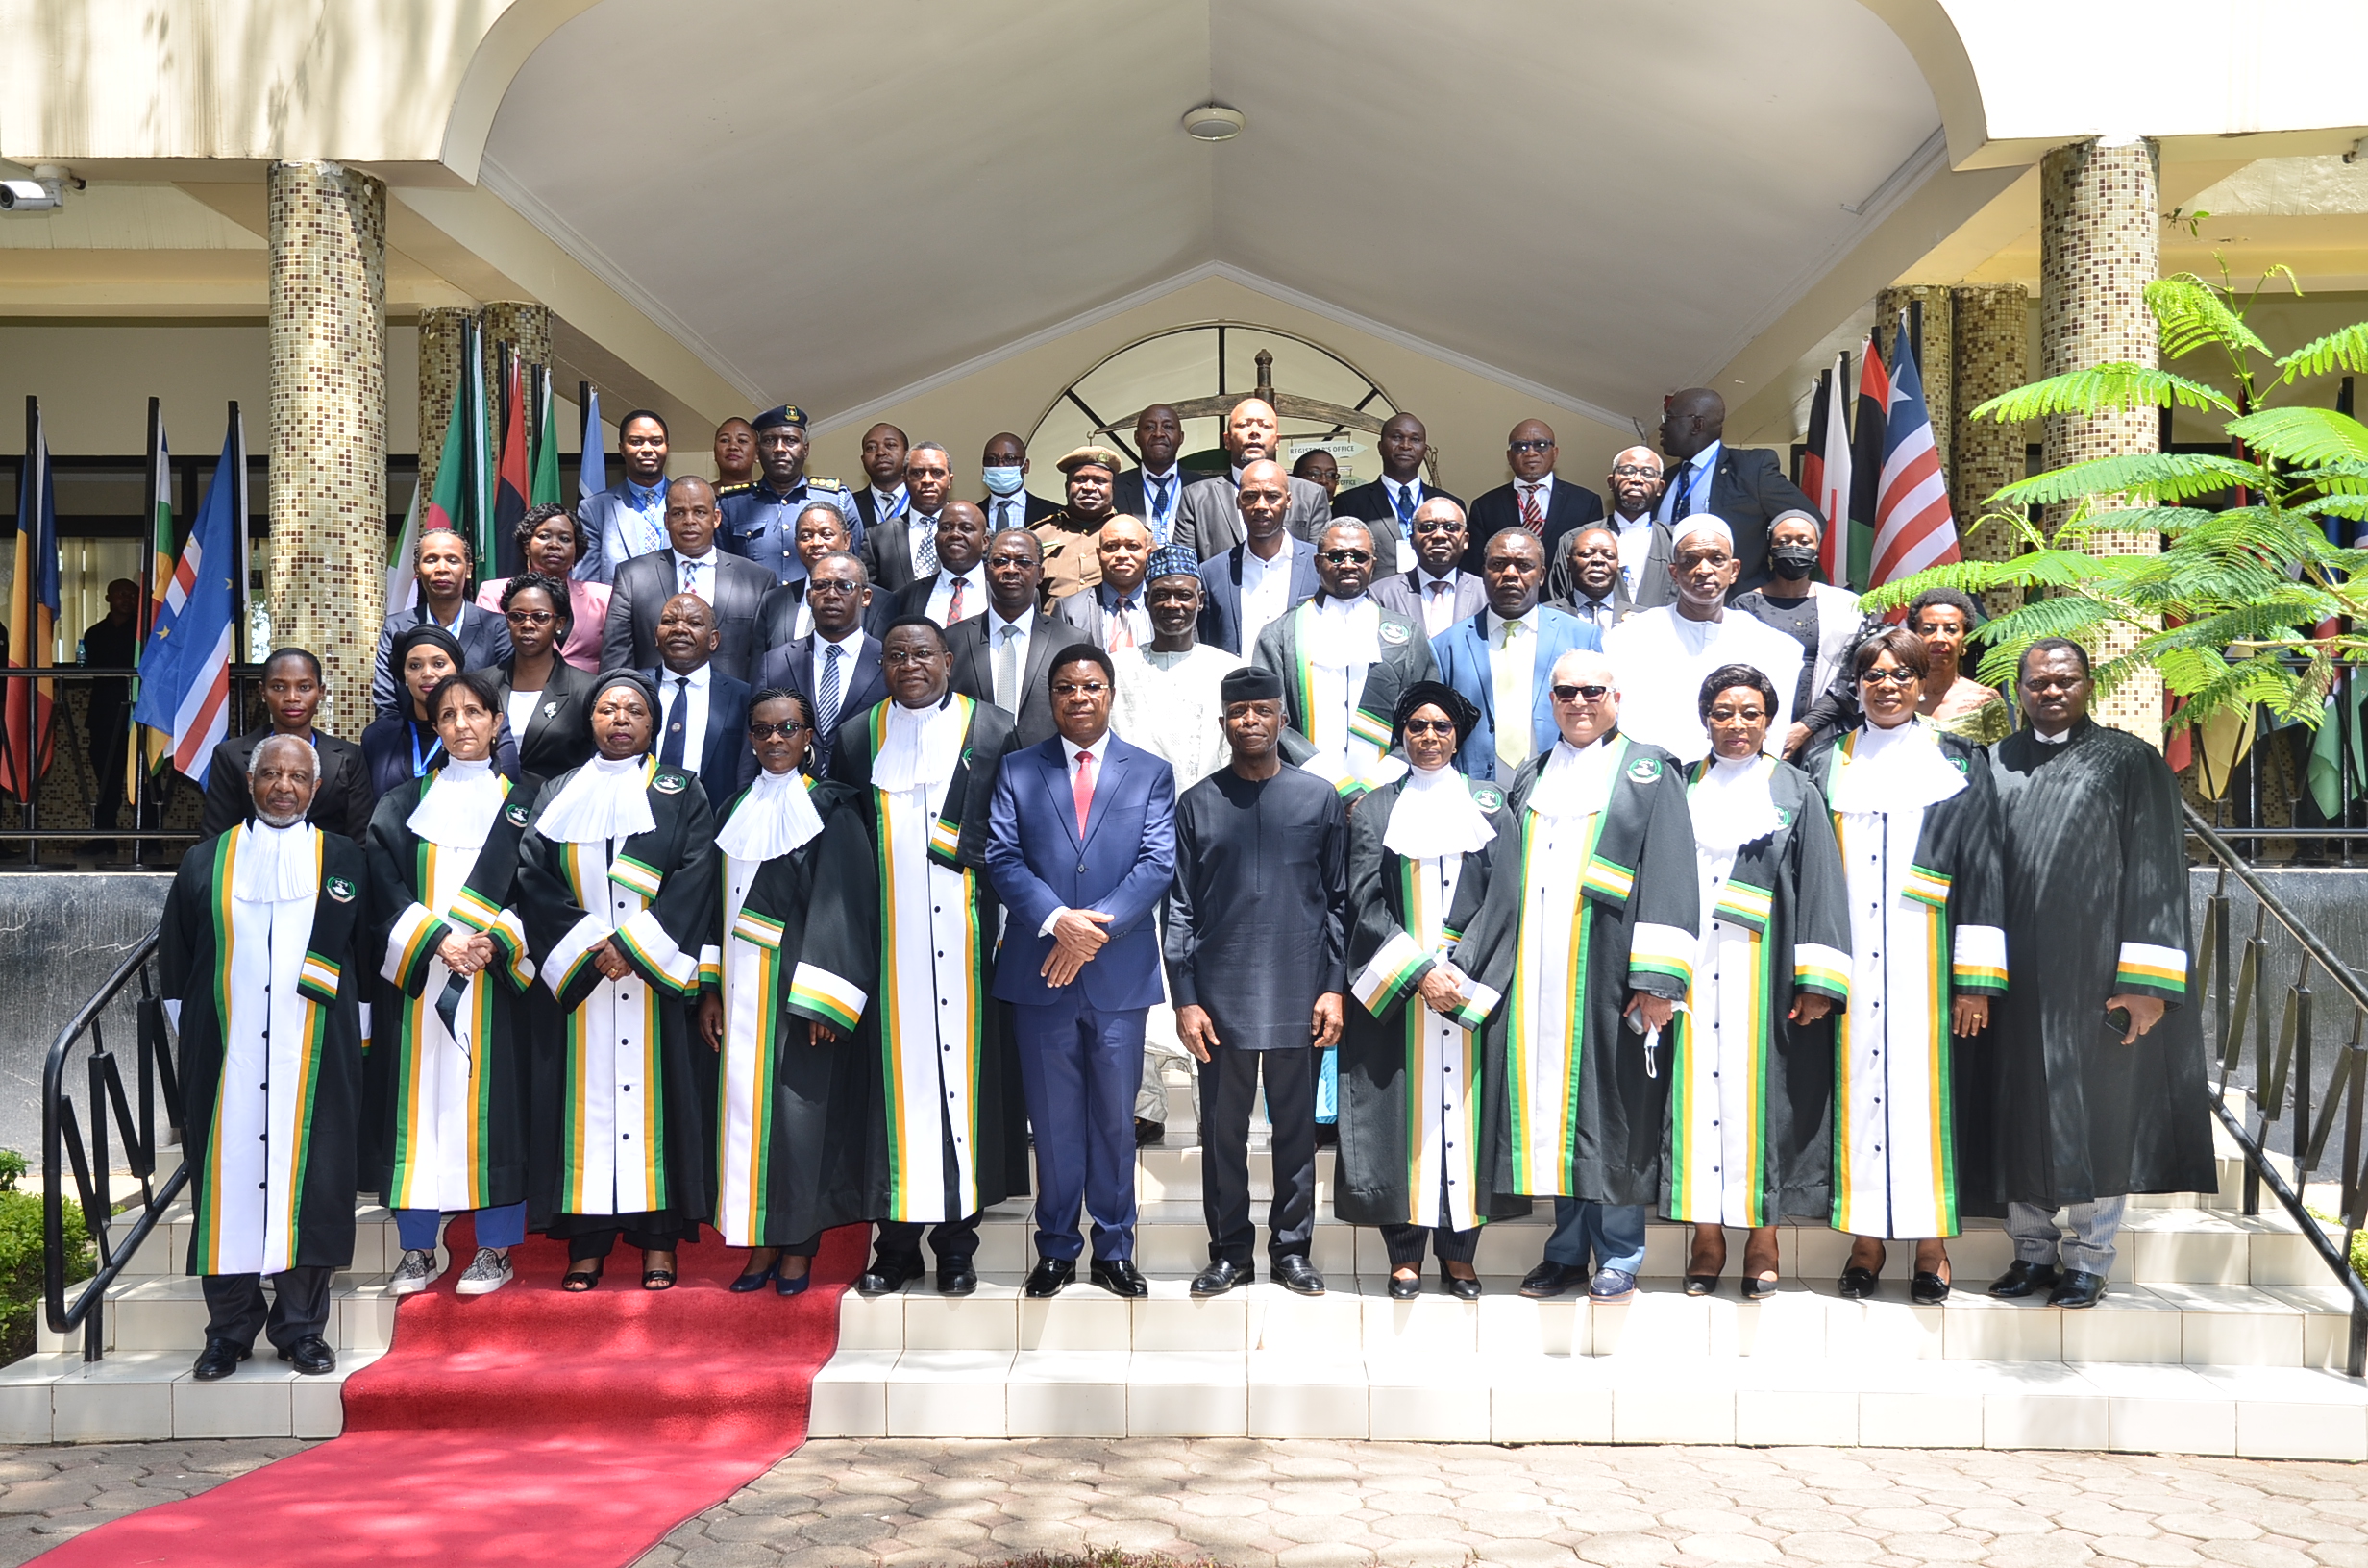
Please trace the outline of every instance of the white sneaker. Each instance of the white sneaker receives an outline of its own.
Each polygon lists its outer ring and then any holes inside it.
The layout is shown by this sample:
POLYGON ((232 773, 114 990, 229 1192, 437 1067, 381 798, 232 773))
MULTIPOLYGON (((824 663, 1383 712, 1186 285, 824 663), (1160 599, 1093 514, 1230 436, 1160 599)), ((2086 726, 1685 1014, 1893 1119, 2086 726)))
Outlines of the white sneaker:
POLYGON ((390 1281, 390 1294, 398 1297, 425 1291, 443 1272, 434 1250, 406 1250, 390 1281))
POLYGON ((492 1249, 480 1247, 473 1260, 456 1284, 456 1293, 460 1295, 481 1295, 497 1290, 511 1281, 514 1275, 506 1256, 492 1249))

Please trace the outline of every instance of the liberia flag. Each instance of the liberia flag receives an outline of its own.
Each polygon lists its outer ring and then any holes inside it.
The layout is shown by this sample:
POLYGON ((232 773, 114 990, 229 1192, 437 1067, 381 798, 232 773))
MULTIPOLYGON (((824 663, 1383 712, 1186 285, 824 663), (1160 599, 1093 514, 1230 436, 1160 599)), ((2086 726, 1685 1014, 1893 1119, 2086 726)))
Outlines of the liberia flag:
POLYGON ((1939 460, 1913 351, 1904 319, 1895 340, 1876 507, 1876 524, 1869 586, 1877 587, 1961 558, 1945 476, 1939 460))

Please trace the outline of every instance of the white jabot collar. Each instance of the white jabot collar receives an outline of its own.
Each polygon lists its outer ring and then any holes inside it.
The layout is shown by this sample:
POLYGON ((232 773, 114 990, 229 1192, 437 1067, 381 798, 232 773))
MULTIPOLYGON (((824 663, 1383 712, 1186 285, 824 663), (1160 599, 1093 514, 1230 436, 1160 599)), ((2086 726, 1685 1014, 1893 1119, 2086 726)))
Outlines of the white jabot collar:
POLYGON ((752 863, 770 860, 793 851, 821 833, 823 823, 810 799, 810 782, 795 771, 777 774, 760 771, 717 835, 716 845, 734 860, 752 863))
POLYGON ((1605 808, 1612 788, 1615 729, 1582 748, 1573 747, 1566 739, 1559 739, 1525 800, 1526 809, 1544 817, 1574 818, 1597 814, 1605 808))
POLYGON ((1492 842, 1496 831, 1471 796, 1465 777, 1449 766, 1427 772, 1410 768, 1384 833, 1384 846, 1407 860, 1425 860, 1468 853, 1492 842))
POLYGON ((921 786, 935 786, 949 782, 957 764, 967 725, 964 711, 950 695, 934 707, 915 710, 891 699, 886 710, 883 742, 872 767, 873 787, 894 793, 921 786))
POLYGON ((286 827, 275 827, 253 818, 245 825, 234 865, 232 896, 240 902, 272 903, 317 897, 320 857, 320 831, 302 821, 286 827))
POLYGON ((1955 767, 1939 746, 1936 729, 1912 720, 1887 731, 1868 724, 1856 731, 1852 747, 1834 775, 1831 793, 1832 808, 1841 814, 1899 813, 1929 808, 1967 789, 1967 777, 1955 767))
POLYGON ((2038 744, 2046 746, 2062 746, 2068 744, 2078 726, 2077 723, 2055 735, 2049 735, 2039 731, 2035 726, 2031 732, 2034 740, 2038 744))
POLYGON ((1731 854, 1740 846, 1774 834, 1785 824, 1772 801, 1771 784, 1775 760, 1762 755, 1735 762, 1714 757, 1703 776, 1690 787, 1688 802, 1697 846, 1714 854, 1731 854))
POLYGON ((616 759, 595 756, 569 778, 550 806, 544 810, 537 830, 546 838, 558 843, 602 844, 652 831, 655 824, 648 800, 646 772, 650 760, 643 756, 616 759))
POLYGON ((493 772, 489 759, 471 762, 450 760, 434 776, 406 822, 409 830, 423 841, 441 846, 458 849, 478 849, 486 842, 506 796, 503 779, 493 772))

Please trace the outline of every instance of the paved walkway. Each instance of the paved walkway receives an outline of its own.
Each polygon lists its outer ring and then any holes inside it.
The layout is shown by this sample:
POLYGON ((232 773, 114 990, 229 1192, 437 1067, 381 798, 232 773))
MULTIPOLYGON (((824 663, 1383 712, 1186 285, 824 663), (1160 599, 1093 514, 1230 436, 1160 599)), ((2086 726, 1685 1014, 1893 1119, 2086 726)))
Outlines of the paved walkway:
MULTIPOLYGON (((1695 1565, 1775 1562, 1909 1565, 2236 1564, 2243 1568, 2368 1568, 2368 1466, 2084 1454, 1781 1449, 1494 1447, 1254 1440, 896 1441, 814 1442, 730 1500, 682 1526, 644 1559, 644 1568, 829 1568, 878 1563, 993 1563, 1032 1550, 1107 1548, 1275 1568, 1488 1564, 1695 1565)), ((308 1444, 285 1440, 225 1440, 0 1450, 0 1563, 20 1564, 63 1537, 125 1511, 197 1492, 308 1444)))

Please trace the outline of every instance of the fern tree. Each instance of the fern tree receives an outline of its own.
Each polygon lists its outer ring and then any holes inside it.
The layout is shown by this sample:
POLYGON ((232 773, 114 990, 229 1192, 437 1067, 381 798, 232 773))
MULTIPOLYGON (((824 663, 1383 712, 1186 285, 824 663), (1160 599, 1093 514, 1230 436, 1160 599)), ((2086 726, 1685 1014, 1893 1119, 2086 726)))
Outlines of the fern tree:
POLYGON ((2151 666, 2183 704, 2171 721, 2174 728, 2266 703, 2282 720, 2316 723, 2336 664, 2368 660, 2368 633, 2318 634, 2328 623, 2368 622, 2368 589, 2355 576, 2368 552, 2329 543, 2330 520, 2341 538, 2368 534, 2368 428, 2349 416, 2298 403, 2297 382, 2338 371, 2368 373, 2368 322, 2351 326, 2277 357, 2245 322, 2250 296, 2186 273, 2149 283, 2145 295, 2167 363, 2200 353, 2226 358, 2238 397, 2168 370, 2117 361, 2046 379, 1980 404, 1973 417, 2018 423, 2043 417, 2177 406, 2220 414, 2234 455, 2157 453, 2119 455, 2068 465, 2006 486, 1987 502, 1988 513, 2027 547, 2010 560, 1945 564, 1866 595, 1868 608, 1897 608, 1929 587, 2026 589, 2024 605, 1987 625, 1979 678, 1993 684, 2010 682, 2022 650, 2040 637, 2070 637, 2096 648, 2109 629, 2135 632, 2135 646, 2094 670, 2102 691, 2151 666), (2165 543, 2160 554, 2092 555, 2079 547, 2100 533, 2158 532, 2165 543), (2051 538, 2031 523, 2028 507, 2069 503, 2071 512, 2051 538), (2213 511, 2193 503, 2240 490, 2243 503, 2213 511))

